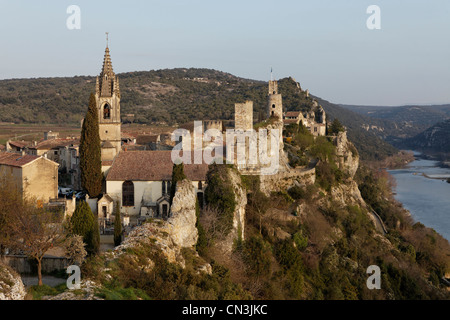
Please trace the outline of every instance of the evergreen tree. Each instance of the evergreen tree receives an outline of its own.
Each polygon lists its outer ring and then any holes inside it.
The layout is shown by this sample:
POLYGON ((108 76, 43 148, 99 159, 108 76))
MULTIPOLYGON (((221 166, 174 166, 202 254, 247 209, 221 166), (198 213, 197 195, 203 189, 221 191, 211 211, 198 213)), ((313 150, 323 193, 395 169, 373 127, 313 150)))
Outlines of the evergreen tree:
POLYGON ((93 254, 98 254, 100 250, 100 233, 98 221, 98 217, 94 215, 94 225, 91 231, 90 249, 89 253, 92 255, 93 254))
POLYGON ((331 124, 329 129, 329 133, 332 134, 336 135, 340 132, 344 132, 345 130, 344 126, 341 123, 336 117, 331 124))
POLYGON ((89 197, 94 198, 98 197, 102 191, 102 182, 103 176, 101 168, 101 151, 99 131, 99 126, 95 95, 91 92, 88 111, 84 119, 81 133, 79 150, 80 156, 81 183, 83 188, 87 191, 89 197))
POLYGON ((82 236, 83 240, 86 245, 86 250, 89 255, 96 254, 99 250, 100 240, 98 222, 96 218, 92 212, 89 206, 85 201, 81 201, 77 206, 70 220, 71 233, 82 236))
POLYGON ((122 238, 122 229, 121 216, 119 204, 120 203, 116 202, 115 216, 114 225, 114 245, 117 246, 121 244, 122 238))
POLYGON ((177 182, 182 180, 186 179, 186 177, 184 173, 184 167, 183 163, 179 163, 181 164, 174 164, 173 167, 172 178, 170 194, 170 204, 172 204, 172 201, 176 191, 176 186, 177 182))

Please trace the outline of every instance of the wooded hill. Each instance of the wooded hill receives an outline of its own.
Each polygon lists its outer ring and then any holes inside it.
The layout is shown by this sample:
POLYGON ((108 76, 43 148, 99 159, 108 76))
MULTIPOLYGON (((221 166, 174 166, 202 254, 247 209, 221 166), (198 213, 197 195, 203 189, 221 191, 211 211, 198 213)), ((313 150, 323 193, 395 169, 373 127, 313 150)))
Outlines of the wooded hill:
MULTIPOLYGON (((179 69, 133 72, 118 74, 121 91, 121 114, 124 123, 130 122, 144 124, 176 125, 195 120, 217 119, 230 120, 234 119, 234 103, 250 100, 254 102, 254 121, 261 120, 265 114, 267 82, 240 78, 224 72, 208 69, 179 69)), ((95 76, 77 76, 61 78, 16 79, 0 81, 0 122, 44 124, 69 124, 78 125, 86 112, 90 94, 95 88, 95 76)), ((364 125, 377 124, 377 120, 366 117, 321 99, 317 99, 332 120, 337 117, 349 129, 349 137, 355 144, 363 159, 379 159, 396 152, 395 148, 378 138, 375 133, 364 129, 364 125)), ((305 92, 297 87, 297 83, 291 78, 279 79, 279 91, 283 96, 283 106, 286 111, 301 110, 309 110, 312 105, 312 99, 307 97, 305 92)))

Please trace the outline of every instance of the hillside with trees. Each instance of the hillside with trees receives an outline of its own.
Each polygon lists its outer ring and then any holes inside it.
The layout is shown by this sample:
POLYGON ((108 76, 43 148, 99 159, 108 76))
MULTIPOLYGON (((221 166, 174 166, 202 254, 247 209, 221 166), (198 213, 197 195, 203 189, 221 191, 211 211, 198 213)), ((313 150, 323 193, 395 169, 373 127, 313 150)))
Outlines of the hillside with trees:
MULTIPOLYGON (((162 125, 178 125, 195 120, 234 120, 234 103, 250 100, 254 101, 254 118, 258 123, 265 118, 266 110, 267 82, 240 78, 224 72, 207 69, 186 69, 180 68, 151 71, 133 72, 118 74, 121 91, 121 111, 123 123, 162 125)), ((79 125, 84 116, 90 94, 95 88, 95 77, 78 76, 63 78, 13 79, 0 81, 0 122, 23 124, 66 124, 79 125)), ((350 139, 354 141, 363 158, 372 159, 383 158, 396 152, 394 148, 377 137, 376 132, 364 130, 365 123, 371 125, 375 121, 321 99, 317 98, 331 119, 338 118, 348 128, 350 139)), ((298 83, 291 78, 279 79, 279 91, 283 97, 283 105, 285 111, 308 110, 312 107, 312 96, 308 97, 305 91, 298 87, 298 83)))

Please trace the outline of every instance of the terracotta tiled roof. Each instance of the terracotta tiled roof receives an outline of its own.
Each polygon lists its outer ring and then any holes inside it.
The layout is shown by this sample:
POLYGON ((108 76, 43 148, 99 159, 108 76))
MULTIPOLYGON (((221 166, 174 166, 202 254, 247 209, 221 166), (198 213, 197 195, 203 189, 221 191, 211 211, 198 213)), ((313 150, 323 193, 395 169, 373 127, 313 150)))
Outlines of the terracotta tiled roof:
POLYGON ((41 157, 38 156, 32 155, 22 155, 18 153, 6 152, 0 152, 0 165, 5 165, 17 167, 21 167, 41 157))
MULTIPOLYGON (((116 157, 110 169, 106 181, 167 181, 172 179, 172 175, 173 163, 171 159, 171 151, 121 151, 116 157)), ((205 181, 208 168, 208 164, 205 163, 201 164, 184 164, 184 172, 188 179, 192 181, 205 181)))
POLYGON ((101 147, 104 148, 115 148, 109 140, 108 140, 104 142, 103 143, 101 147))
POLYGON ((136 144, 140 144, 142 145, 144 144, 155 143, 158 141, 159 135, 138 135, 136 138, 136 144))
POLYGON ((74 145, 78 145, 80 140, 76 139, 51 139, 49 140, 43 140, 36 144, 35 146, 31 145, 30 144, 29 149, 38 149, 42 150, 42 149, 46 150, 47 149, 49 150, 55 148, 69 146, 73 144, 74 145))
POLYGON ((8 141, 9 145, 14 147, 23 148, 31 144, 31 142, 27 141, 8 141))
POLYGON ((300 115, 300 111, 290 111, 285 113, 285 117, 298 117, 300 115))
POLYGON ((113 160, 102 160, 102 166, 111 166, 113 162, 113 160))

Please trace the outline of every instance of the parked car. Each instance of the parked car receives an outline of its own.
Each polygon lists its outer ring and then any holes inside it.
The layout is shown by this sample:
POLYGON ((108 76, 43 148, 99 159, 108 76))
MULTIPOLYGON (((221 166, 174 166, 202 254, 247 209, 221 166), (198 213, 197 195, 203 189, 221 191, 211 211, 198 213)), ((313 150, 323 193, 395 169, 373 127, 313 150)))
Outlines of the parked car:
POLYGON ((84 191, 78 191, 75 195, 76 199, 79 200, 84 200, 86 196, 86 192, 84 191))
POLYGON ((63 196, 67 197, 72 196, 73 192, 74 192, 72 188, 68 188, 58 187, 58 192, 59 196, 63 196))

